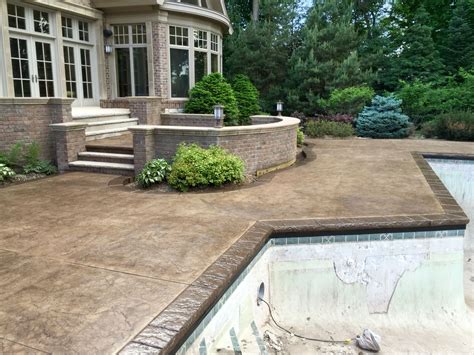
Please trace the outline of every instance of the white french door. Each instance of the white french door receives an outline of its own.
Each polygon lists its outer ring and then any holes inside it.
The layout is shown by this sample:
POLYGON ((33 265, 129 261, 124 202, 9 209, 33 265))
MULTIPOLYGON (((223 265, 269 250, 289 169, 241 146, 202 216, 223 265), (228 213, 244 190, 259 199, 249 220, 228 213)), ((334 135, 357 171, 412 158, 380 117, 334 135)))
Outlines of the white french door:
POLYGON ((46 39, 39 39, 34 37, 14 35, 10 39, 10 45, 13 75, 14 89, 16 97, 54 97, 56 93, 55 76, 55 60, 53 48, 54 42, 46 39))
POLYGON ((89 106, 95 104, 94 93, 94 86, 92 80, 92 53, 90 47, 73 44, 65 44, 63 47, 66 83, 67 97, 76 98, 73 106, 89 106))

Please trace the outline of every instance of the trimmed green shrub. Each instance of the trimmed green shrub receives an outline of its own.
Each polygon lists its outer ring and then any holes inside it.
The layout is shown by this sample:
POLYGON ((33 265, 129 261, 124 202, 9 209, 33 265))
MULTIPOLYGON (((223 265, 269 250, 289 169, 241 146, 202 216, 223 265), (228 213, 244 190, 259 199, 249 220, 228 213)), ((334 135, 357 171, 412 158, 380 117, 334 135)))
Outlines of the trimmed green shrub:
POLYGON ((342 138, 347 137, 354 135, 354 129, 352 125, 348 123, 344 123, 324 120, 311 120, 306 124, 305 128, 305 132, 307 136, 314 137, 323 137, 327 136, 338 137, 342 138))
POLYGON ((250 120, 250 116, 259 114, 260 110, 259 99, 259 93, 257 89, 250 80, 248 76, 240 74, 236 75, 232 83, 232 87, 237 101, 239 112, 239 124, 248 124, 250 120))
POLYGON ((323 99, 319 102, 322 108, 331 115, 338 114, 356 115, 361 112, 366 105, 370 103, 375 93, 373 89, 367 86, 356 86, 354 87, 350 87, 343 89, 336 89, 331 92, 329 99, 325 100, 323 99))
POLYGON ((206 76, 191 89, 189 99, 185 106, 185 112, 190 113, 212 114, 214 111, 214 106, 220 104, 224 106, 225 118, 225 123, 228 125, 236 125, 239 121, 239 112, 236 99, 232 87, 220 73, 213 73, 206 76))
POLYGON ((26 164, 23 168, 23 173, 26 174, 36 173, 37 174, 52 175, 57 173, 57 168, 51 162, 44 160, 37 160, 37 161, 26 164))
POLYGON ((425 122, 422 126, 421 132, 425 137, 430 138, 436 137, 441 139, 465 141, 474 141, 474 112, 451 112, 438 115, 431 121, 425 122))
POLYGON ((147 163, 139 174, 136 178, 137 184, 142 188, 148 188, 155 184, 163 182, 171 171, 170 165, 163 159, 156 159, 147 163))
POLYGON ((358 116, 356 123, 357 134, 362 137, 381 138, 403 138, 409 136, 410 128, 409 116, 402 114, 401 105, 401 100, 391 97, 376 96, 372 101, 372 105, 364 108, 364 109, 358 116))
POLYGON ((181 144, 178 149, 168 177, 168 183, 174 188, 180 191, 186 191, 190 188, 195 187, 220 186, 226 183, 238 183, 243 181, 244 177, 244 162, 238 157, 229 153, 222 148, 217 146, 212 146, 207 149, 202 148, 195 144, 185 145, 187 144, 181 144))
POLYGON ((305 140, 305 137, 303 132, 299 126, 297 129, 297 146, 299 147, 303 145, 305 140))
POLYGON ((0 182, 8 181, 9 180, 14 176, 16 175, 14 171, 10 168, 8 167, 4 164, 0 163, 0 182))
POLYGON ((430 84, 426 84, 416 81, 410 84, 405 83, 401 89, 395 95, 402 100, 402 110, 407 113, 416 125, 421 124, 432 119, 438 114, 460 111, 470 111, 474 106, 474 72, 462 72, 455 78, 450 78, 449 82, 444 86, 436 87, 430 84))

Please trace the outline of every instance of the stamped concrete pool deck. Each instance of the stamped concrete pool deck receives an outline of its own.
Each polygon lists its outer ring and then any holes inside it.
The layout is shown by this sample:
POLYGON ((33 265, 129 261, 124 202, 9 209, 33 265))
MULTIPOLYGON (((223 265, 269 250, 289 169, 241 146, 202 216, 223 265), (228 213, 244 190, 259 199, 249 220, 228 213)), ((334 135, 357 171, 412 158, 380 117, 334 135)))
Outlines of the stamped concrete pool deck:
POLYGON ((109 175, 72 173, 0 189, 0 339, 0 353, 68 353, 101 354, 117 352, 139 332, 258 220, 346 217, 395 216, 442 213, 442 208, 411 155, 412 151, 474 154, 474 144, 426 140, 310 140, 308 148, 309 158, 303 163, 275 174, 266 176, 254 184, 242 188, 183 194, 135 190, 117 183, 117 178, 109 175))

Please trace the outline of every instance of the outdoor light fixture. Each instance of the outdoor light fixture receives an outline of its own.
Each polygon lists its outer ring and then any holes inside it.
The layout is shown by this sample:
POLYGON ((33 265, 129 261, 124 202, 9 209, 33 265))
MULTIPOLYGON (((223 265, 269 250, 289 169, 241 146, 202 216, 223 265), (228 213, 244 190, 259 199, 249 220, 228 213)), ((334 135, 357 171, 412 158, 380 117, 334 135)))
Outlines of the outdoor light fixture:
POLYGON ((283 107, 283 103, 281 100, 277 102, 277 107, 276 105, 278 114, 280 116, 282 115, 283 107))
POLYGON ((113 50, 113 46, 108 43, 108 39, 113 36, 113 32, 109 29, 105 29, 104 28, 103 33, 105 39, 104 43, 105 42, 104 50, 105 54, 111 54, 113 50))
POLYGON ((214 117, 216 121, 216 126, 217 126, 219 121, 224 118, 224 106, 223 106, 219 104, 214 106, 214 117))

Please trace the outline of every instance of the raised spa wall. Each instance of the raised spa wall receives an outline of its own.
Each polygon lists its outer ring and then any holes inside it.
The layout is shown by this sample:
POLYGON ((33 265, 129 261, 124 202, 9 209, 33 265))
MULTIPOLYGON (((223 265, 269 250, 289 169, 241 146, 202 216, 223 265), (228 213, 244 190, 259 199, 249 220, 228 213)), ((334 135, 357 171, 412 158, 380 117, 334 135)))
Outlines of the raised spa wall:
POLYGON ((211 115, 189 115, 185 114, 162 115, 162 125, 157 126, 147 125, 140 125, 129 129, 133 135, 135 173, 140 172, 148 161, 158 158, 163 158, 169 160, 173 158, 180 143, 195 143, 203 147, 208 147, 212 145, 218 145, 238 156, 245 162, 245 175, 259 175, 272 170, 289 166, 295 162, 297 151, 297 128, 300 121, 292 117, 260 116, 252 116, 252 125, 246 126, 236 126, 222 127, 222 122, 215 121, 211 115))

